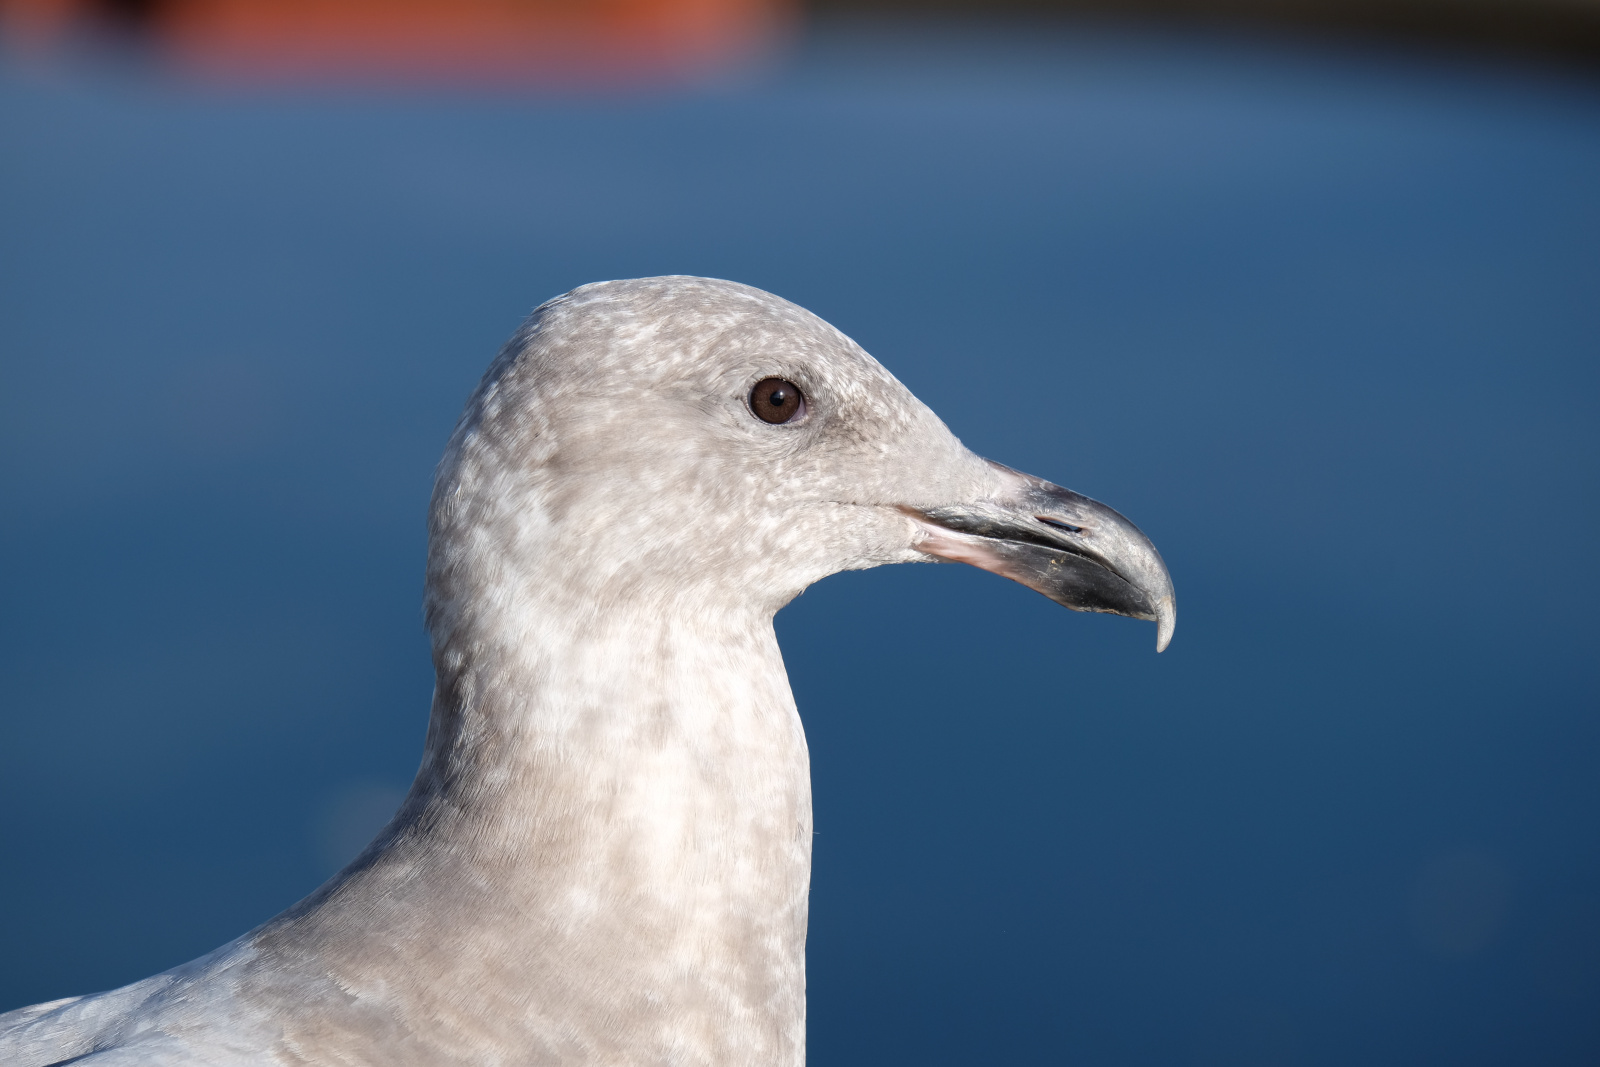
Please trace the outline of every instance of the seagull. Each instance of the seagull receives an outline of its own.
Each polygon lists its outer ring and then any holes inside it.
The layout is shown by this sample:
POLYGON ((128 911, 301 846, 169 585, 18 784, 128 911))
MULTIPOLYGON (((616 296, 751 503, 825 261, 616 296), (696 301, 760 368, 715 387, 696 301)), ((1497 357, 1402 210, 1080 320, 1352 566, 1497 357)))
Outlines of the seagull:
POLYGON ((723 280, 676 276, 586 284, 537 308, 503 348, 468 401, 438 470, 430 507, 425 612, 437 680, 421 767, 401 809, 357 859, 303 901, 206 956, 114 991, 54 1001, 0 1015, 0 1062, 13 1067, 555 1067, 802 1067, 805 1055, 805 945, 812 834, 808 749, 772 625, 774 614, 813 582, 839 571, 927 559, 966 562, 1024 584, 1069 608, 1156 621, 1160 652, 1176 620, 1173 584, 1155 547, 1132 523, 1102 503, 972 454, 910 391, 850 339, 808 311, 761 290, 723 280))

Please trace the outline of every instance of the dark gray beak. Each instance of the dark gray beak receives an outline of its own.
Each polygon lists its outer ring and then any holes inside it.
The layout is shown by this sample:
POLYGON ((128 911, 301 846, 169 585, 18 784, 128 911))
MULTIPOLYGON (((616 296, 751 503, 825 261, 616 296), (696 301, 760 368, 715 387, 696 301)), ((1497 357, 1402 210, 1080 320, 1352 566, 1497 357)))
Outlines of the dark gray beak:
POLYGON ((1005 479, 1005 489, 993 500, 928 508, 902 508, 920 525, 923 535, 916 548, 933 557, 975 565, 1018 582, 1073 610, 1110 613, 1158 622, 1157 652, 1166 649, 1175 627, 1175 597, 1172 582, 1158 551, 1135 525, 1107 505, 1042 480, 994 463, 1005 479))

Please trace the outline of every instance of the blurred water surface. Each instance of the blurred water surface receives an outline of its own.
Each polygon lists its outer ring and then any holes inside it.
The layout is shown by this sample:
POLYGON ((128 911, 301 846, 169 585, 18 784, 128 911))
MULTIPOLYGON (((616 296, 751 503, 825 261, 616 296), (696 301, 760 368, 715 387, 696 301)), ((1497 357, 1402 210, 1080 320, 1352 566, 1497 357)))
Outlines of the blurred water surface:
POLYGON ((419 608, 428 479, 461 403, 500 342, 538 301, 590 280, 674 272, 726 276, 770 289, 827 317, 888 364, 975 450, 1113 503, 1152 534, 1176 576, 1181 622, 1170 652, 1155 657, 1150 625, 1068 613, 1021 588, 963 567, 901 567, 825 580, 777 620, 814 753, 818 831, 810 958, 814 1064, 1592 1064, 1600 1054, 1600 727, 1595 659, 1600 412, 1600 81, 1527 69, 1203 37, 974 24, 921 31, 861 24, 821 28, 772 70, 666 97, 205 91, 146 69, 0 68, 0 1008, 113 986, 202 954, 312 890, 382 817, 417 765, 431 684, 419 608))

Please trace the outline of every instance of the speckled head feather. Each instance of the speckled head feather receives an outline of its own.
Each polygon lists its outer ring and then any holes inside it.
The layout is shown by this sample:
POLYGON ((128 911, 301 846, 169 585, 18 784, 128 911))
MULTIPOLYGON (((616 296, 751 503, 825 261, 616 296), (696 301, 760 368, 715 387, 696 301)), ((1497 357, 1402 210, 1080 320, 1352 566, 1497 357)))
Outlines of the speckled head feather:
POLYGON ((915 558, 912 527, 895 506, 961 499, 997 485, 994 471, 964 449, 933 413, 856 344, 813 314, 767 293, 735 283, 695 278, 661 278, 587 285, 540 307, 510 342, 470 401, 441 466, 432 509, 429 618, 436 639, 454 631, 457 571, 486 544, 498 560, 506 552, 526 551, 518 571, 539 571, 531 556, 558 556, 564 575, 581 579, 581 595, 608 607, 623 599, 695 597, 715 587, 717 599, 771 613, 819 577, 841 570, 915 558), (750 416, 750 388, 768 376, 792 380, 807 397, 807 414, 792 424, 772 426, 750 416))

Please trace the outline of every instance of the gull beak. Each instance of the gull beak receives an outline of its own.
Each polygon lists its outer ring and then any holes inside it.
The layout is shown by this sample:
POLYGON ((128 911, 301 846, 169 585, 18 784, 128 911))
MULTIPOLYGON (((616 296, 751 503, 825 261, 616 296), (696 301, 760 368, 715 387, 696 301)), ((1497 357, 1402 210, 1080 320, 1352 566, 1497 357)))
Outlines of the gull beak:
POLYGON ((971 564, 1020 583, 1073 610, 1118 614, 1157 622, 1157 653, 1168 647, 1175 625, 1175 596, 1170 576, 1156 548, 1134 524, 1103 503, 999 464, 991 464, 1001 474, 1003 489, 992 499, 974 503, 924 508, 901 507, 920 529, 915 549, 940 559, 971 564))

